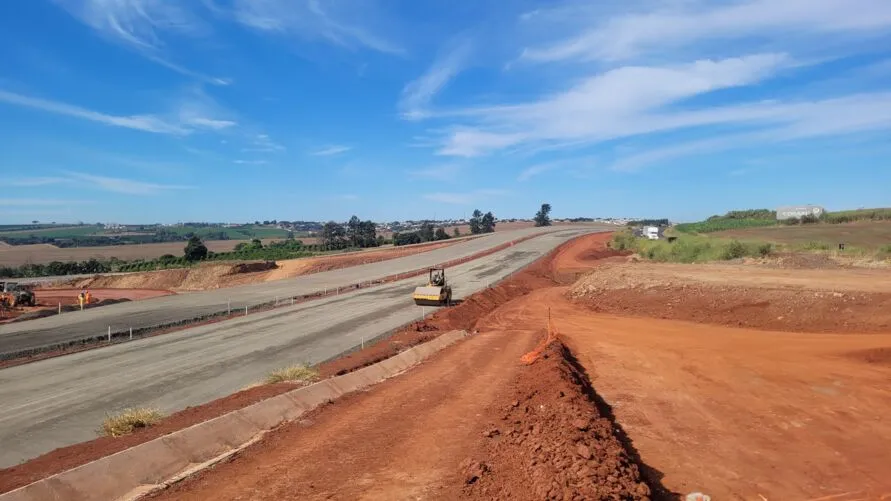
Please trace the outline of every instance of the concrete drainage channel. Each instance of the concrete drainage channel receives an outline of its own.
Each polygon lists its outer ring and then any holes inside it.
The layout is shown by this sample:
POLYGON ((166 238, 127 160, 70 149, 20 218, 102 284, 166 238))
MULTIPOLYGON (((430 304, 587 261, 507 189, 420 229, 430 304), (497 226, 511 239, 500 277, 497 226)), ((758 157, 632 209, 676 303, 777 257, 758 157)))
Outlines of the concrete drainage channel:
MULTIPOLYGON (((279 307, 283 307, 379 285, 422 275, 428 271, 424 268, 336 288, 328 289, 305 295, 286 297, 277 297, 273 300, 251 305, 235 307, 230 306, 221 311, 187 319, 149 326, 131 328, 124 330, 108 330, 107 332, 80 339, 22 350, 0 353, 0 362, 33 357, 46 353, 55 352, 65 353, 70 350, 78 351, 82 349, 135 340, 165 330, 175 330, 199 324, 227 319, 268 310, 279 307)), ((541 236, 547 233, 539 233, 516 239, 478 253, 438 264, 441 267, 452 267, 490 255, 530 239, 541 236)))
POLYGON ((268 431, 287 421, 291 421, 322 404, 348 393, 368 387, 399 374, 448 346, 467 336, 466 331, 450 331, 426 343, 418 345, 388 359, 350 373, 332 378, 267 399, 249 406, 138 445, 128 449, 38 481, 0 496, 0 501, 33 501, 56 499, 70 501, 133 500, 160 489, 227 458, 260 439, 268 431))

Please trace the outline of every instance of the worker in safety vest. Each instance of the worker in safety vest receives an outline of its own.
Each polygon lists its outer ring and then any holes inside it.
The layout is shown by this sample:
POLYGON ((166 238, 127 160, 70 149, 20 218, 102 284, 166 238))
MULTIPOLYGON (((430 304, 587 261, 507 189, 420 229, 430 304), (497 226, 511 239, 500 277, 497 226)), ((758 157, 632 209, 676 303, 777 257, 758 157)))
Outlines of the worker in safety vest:
POLYGON ((80 309, 83 310, 84 308, 84 303, 86 298, 85 293, 85 291, 81 291, 78 296, 78 303, 79 301, 80 309))
POLYGON ((85 300, 85 302, 88 306, 91 302, 92 298, 91 294, 89 290, 86 290, 84 294, 85 300))

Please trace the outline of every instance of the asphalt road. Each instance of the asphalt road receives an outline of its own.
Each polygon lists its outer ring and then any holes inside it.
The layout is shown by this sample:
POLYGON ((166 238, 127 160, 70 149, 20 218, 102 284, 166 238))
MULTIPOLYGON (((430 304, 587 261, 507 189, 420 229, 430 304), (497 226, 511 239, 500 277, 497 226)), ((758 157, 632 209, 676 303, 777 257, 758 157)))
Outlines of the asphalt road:
MULTIPOLYGON (((434 310, 413 305, 410 295, 421 279, 413 278, 245 317, 0 370, 0 467, 12 465, 60 447, 93 438, 105 414, 134 406, 155 406, 168 413, 228 395, 264 378, 272 370, 297 363, 314 364, 336 356, 374 338, 387 333, 434 310)), ((531 239, 496 253, 446 270, 456 298, 465 297, 525 266, 568 239, 593 230, 562 230, 531 239)))
POLYGON ((334 289, 395 274, 419 269, 478 253, 524 236, 558 230, 559 228, 529 228, 495 233, 442 248, 396 259, 276 281, 210 291, 187 293, 113 305, 22 322, 0 325, 0 355, 105 334, 111 326, 112 332, 191 319, 226 310, 230 305, 233 310, 272 301, 277 297, 291 297, 334 289))

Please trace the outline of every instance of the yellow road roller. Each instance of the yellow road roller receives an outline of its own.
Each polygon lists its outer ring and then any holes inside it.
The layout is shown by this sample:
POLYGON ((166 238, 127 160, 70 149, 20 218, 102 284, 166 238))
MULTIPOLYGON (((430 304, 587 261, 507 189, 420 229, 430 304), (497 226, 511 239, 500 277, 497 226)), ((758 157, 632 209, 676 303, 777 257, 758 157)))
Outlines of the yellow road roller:
POLYGON ((444 268, 430 268, 427 285, 418 287, 414 290, 413 297, 415 304, 422 306, 447 306, 451 305, 452 291, 451 285, 447 285, 444 268))

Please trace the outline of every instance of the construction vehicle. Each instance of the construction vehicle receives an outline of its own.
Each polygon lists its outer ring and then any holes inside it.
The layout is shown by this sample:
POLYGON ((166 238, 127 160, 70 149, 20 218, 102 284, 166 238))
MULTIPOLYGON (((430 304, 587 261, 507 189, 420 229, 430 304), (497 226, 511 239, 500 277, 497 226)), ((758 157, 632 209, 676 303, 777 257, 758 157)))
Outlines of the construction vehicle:
POLYGON ((430 268, 427 285, 418 287, 414 290, 413 297, 415 304, 422 306, 447 306, 451 305, 452 293, 452 287, 446 283, 445 270, 442 268, 430 268))
POLYGON ((8 308, 13 308, 19 306, 36 306, 36 297, 33 291, 15 282, 0 282, 0 304, 8 308))

